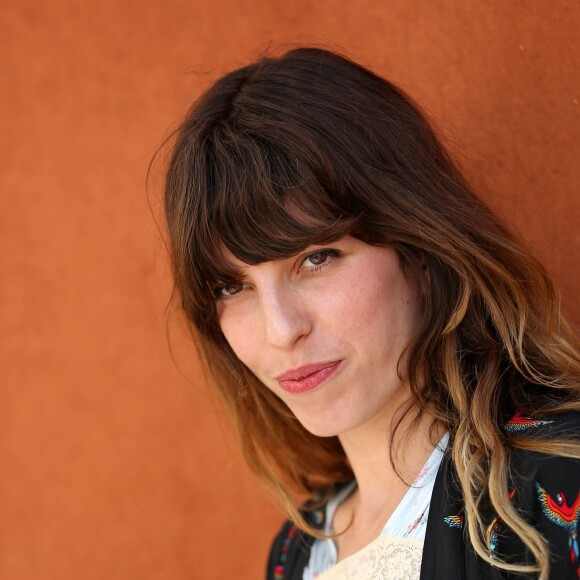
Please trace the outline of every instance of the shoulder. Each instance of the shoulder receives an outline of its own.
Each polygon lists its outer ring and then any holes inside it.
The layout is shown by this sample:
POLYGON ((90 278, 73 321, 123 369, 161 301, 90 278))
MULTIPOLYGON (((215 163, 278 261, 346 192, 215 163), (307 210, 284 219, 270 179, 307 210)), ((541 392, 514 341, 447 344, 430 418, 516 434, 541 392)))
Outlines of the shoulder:
POLYGON ((288 548, 294 539, 297 529, 292 521, 286 520, 272 542, 267 567, 267 572, 266 576, 267 580, 276 580, 284 578, 291 578, 287 575, 289 566, 293 566, 292 557, 292 553, 288 559, 288 548))
MULTIPOLYGON (((571 412, 550 416, 526 416, 517 412, 502 428, 514 446, 510 451, 508 496, 513 506, 526 523, 536 529, 549 544, 551 569, 550 578, 561 580, 580 577, 580 556, 576 537, 580 518, 580 460, 557 453, 553 443, 576 442, 576 455, 580 446, 580 412, 571 412), (553 453, 544 452, 551 444, 553 453), (519 441, 524 448, 516 447, 519 441)), ((441 467, 432 500, 424 552, 424 561, 435 575, 422 577, 442 577, 453 578, 449 566, 463 557, 468 578, 483 578, 510 577, 482 562, 477 556, 466 536, 458 532, 466 528, 464 502, 453 461, 448 450, 441 467)), ((483 501, 480 508, 482 519, 485 523, 485 544, 491 555, 497 550, 509 563, 520 563, 527 561, 529 554, 518 537, 504 525, 490 501, 483 501)))
POLYGON ((570 457, 569 451, 570 443, 576 444, 576 456, 580 455, 580 412, 568 412, 556 415, 540 417, 531 417, 516 413, 504 427, 505 431, 518 437, 519 443, 512 448, 510 465, 513 477, 523 485, 534 487, 534 480, 538 477, 545 478, 550 481, 565 479, 574 485, 580 484, 580 464, 578 458, 570 457), (551 446, 554 452, 549 452, 548 448, 542 442, 551 446), (562 446, 557 450, 558 442, 562 446))
POLYGON ((527 438, 529 443, 524 449, 516 448, 512 450, 510 465, 511 479, 510 498, 520 515, 541 534, 548 543, 550 548, 551 571, 550 578, 568 578, 580 573, 580 557, 576 535, 580 519, 580 419, 579 412, 570 412, 548 417, 527 417, 517 416, 511 421, 512 427, 527 438), (568 456, 563 446, 560 451, 546 452, 541 445, 535 446, 540 440, 564 444, 572 442, 577 444, 575 457, 568 456))
MULTIPOLYGON (((286 520, 273 540, 267 564, 267 580, 301 580, 310 555, 310 550, 315 539, 312 535, 308 534, 298 527, 296 523, 290 520, 286 520)), ((316 529, 321 529, 324 524, 325 502, 321 500, 321 496, 317 496, 305 503, 299 511, 307 524, 316 529)))
POLYGON ((536 495, 538 483, 544 482, 548 485, 562 485, 569 488, 569 492, 574 491, 576 495, 580 486, 580 460, 570 456, 570 444, 576 447, 575 456, 580 455, 580 412, 571 411, 554 415, 538 416, 528 416, 518 412, 503 426, 506 434, 510 435, 513 446, 510 452, 510 470, 514 488, 519 488, 513 492, 520 496, 526 489, 529 500, 536 495))
POLYGON ((503 426, 504 431, 508 434, 517 435, 523 435, 527 437, 552 439, 557 438, 563 438, 576 439, 580 441, 580 411, 572 411, 550 415, 536 416, 538 415, 527 415, 517 410, 514 414, 503 426))

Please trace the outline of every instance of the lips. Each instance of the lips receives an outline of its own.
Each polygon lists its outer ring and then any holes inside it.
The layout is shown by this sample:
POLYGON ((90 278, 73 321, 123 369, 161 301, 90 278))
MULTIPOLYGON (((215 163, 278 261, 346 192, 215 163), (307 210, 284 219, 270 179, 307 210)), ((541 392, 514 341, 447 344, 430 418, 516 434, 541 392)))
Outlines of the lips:
POLYGON ((283 373, 276 378, 281 387, 288 392, 295 394, 304 393, 313 390, 336 373, 342 365, 343 360, 325 362, 310 364, 283 373))

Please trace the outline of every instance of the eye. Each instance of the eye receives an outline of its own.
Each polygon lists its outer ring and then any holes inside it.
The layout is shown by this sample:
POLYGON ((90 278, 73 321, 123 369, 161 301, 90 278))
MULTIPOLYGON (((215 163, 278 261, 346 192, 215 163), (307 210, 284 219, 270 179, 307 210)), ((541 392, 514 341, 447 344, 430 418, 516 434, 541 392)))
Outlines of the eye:
POLYGON ((217 286, 214 290, 214 295, 216 299, 224 297, 230 297, 235 295, 244 290, 245 284, 241 282, 232 282, 224 284, 217 286))
POLYGON ((305 267, 311 270, 315 270, 326 265, 334 258, 338 257, 341 253, 336 250, 321 250, 312 253, 306 256, 301 265, 301 267, 305 267))

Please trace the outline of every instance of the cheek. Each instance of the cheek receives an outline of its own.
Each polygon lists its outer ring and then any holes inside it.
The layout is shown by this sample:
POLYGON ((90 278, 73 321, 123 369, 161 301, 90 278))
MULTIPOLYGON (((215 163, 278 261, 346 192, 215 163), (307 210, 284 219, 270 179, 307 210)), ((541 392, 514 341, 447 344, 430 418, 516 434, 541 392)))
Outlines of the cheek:
POLYGON ((409 340, 417 325, 418 293, 413 286, 396 270, 388 269, 371 274, 365 273, 350 278, 345 286, 349 291, 341 295, 339 302, 335 303, 334 315, 341 326, 353 337, 359 337, 361 342, 374 350, 389 348, 409 340))
POLYGON ((219 321, 222 332, 228 343, 238 358, 253 371, 253 363, 257 349, 255 339, 249 337, 256 337, 257 335, 252 327, 252 323, 250 319, 241 315, 241 313, 226 312, 219 317, 219 321))

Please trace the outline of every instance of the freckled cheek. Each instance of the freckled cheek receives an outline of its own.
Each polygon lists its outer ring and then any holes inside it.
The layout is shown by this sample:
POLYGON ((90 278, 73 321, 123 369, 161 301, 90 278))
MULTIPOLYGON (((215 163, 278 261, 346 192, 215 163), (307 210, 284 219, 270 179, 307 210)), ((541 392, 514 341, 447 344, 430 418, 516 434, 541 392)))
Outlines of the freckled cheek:
POLYGON ((407 334, 407 326, 410 322, 409 317, 409 305, 405 304, 406 294, 401 286, 396 283, 399 282, 387 273, 382 276, 371 276, 367 272, 360 275, 350 281, 348 294, 342 296, 343 308, 336 314, 342 319, 344 329, 348 328, 350 337, 357 337, 371 349, 380 349, 389 348, 393 345, 392 341, 398 336, 407 334))
POLYGON ((260 360, 259 355, 261 349, 257 332, 251 320, 246 317, 230 315, 230 313, 224 313, 219 319, 221 330, 228 343, 238 358, 251 370, 258 375, 256 364, 260 360))
POLYGON ((341 295, 337 297, 338 305, 341 309, 342 315, 346 321, 359 325, 367 325, 373 321, 380 312, 385 303, 386 298, 386 294, 384 286, 378 284, 376 280, 371 279, 363 274, 356 278, 352 278, 344 285, 345 291, 341 295))

